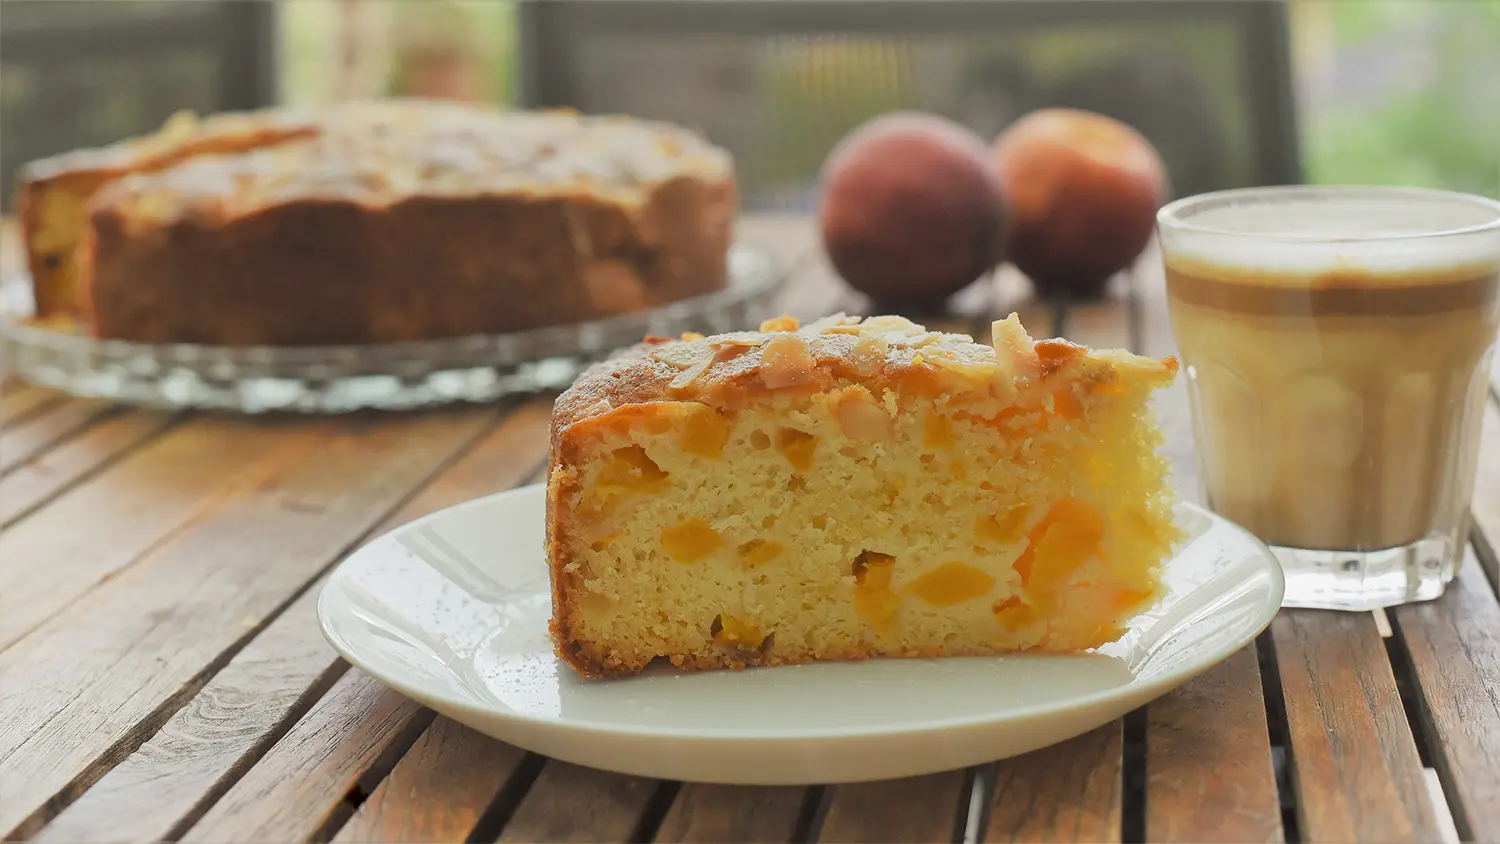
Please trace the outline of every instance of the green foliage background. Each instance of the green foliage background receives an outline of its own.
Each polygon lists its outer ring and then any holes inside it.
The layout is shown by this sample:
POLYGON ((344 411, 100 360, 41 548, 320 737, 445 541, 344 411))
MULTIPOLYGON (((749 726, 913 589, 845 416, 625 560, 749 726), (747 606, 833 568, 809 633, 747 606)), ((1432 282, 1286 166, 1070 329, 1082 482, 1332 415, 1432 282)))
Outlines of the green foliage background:
POLYGON ((1422 58, 1412 62, 1422 74, 1376 97, 1376 101, 1330 102, 1303 113, 1304 160, 1309 181, 1324 183, 1398 184, 1453 189, 1500 198, 1500 0, 1296 0, 1326 4, 1339 54, 1361 51, 1378 55, 1383 43, 1418 44, 1422 58))
MULTIPOLYGON (((1294 40, 1316 21, 1330 30, 1333 38, 1318 43, 1311 61, 1332 63, 1378 65, 1385 55, 1411 73, 1378 74, 1382 84, 1372 91, 1356 71, 1339 73, 1338 84, 1355 90, 1324 91, 1303 106, 1301 118, 1305 170, 1309 181, 1323 183, 1399 184, 1446 188, 1500 197, 1500 0, 1290 0, 1294 40)), ((818 77, 844 80, 843 96, 820 102, 813 122, 772 115, 778 134, 789 148, 777 156, 769 171, 813 169, 840 132, 828 133, 834 117, 862 117, 904 105, 908 79, 851 80, 866 63, 857 51, 835 48, 805 59, 820 65, 818 77), (851 89, 866 96, 847 97, 851 89)), ((411 12, 442 21, 459 38, 482 48, 491 70, 490 89, 496 101, 514 101, 515 6, 506 0, 365 0, 379 6, 406 7, 393 17, 403 29, 412 23, 411 12)), ((295 100, 318 100, 324 89, 328 52, 335 45, 336 4, 327 0, 284 0, 287 92, 295 100)), ((1060 33, 1049 49, 1037 49, 1030 59, 1043 64, 1097 46, 1074 33, 1060 33)), ((795 99, 818 93, 801 80, 783 78, 805 69, 794 64, 769 81, 774 94, 795 99)), ((400 88, 401 68, 392 68, 391 87, 400 88)), ((1204 49, 1216 48, 1212 35, 1203 33, 1204 49)), ((890 55, 877 64, 890 67, 890 55)))

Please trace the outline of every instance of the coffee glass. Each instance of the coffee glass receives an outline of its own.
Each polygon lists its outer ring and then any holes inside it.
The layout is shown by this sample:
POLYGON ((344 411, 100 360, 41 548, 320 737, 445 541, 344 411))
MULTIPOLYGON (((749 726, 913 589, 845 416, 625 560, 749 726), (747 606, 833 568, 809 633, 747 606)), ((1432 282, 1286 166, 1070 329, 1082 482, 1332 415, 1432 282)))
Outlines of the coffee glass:
POLYGON ((1470 531, 1469 509, 1478 463, 1479 436, 1500 312, 1500 202, 1459 193, 1409 188, 1288 186, 1227 191, 1180 199, 1158 212, 1158 231, 1166 274, 1169 312, 1190 392, 1200 482, 1210 508, 1250 530, 1271 547, 1286 573, 1286 606, 1365 610, 1439 597, 1458 569, 1470 531))

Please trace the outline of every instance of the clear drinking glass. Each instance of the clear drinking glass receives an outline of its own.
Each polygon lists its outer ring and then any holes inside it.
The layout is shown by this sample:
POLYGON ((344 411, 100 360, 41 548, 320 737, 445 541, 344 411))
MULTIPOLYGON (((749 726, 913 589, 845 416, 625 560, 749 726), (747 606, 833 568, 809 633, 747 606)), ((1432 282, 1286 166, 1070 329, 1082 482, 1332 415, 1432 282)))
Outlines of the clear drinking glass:
POLYGON ((1286 606, 1364 610, 1439 597, 1454 575, 1469 534, 1469 509, 1478 461, 1479 435, 1500 309, 1500 202, 1452 192, 1401 188, 1296 186, 1227 191, 1182 199, 1161 209, 1158 220, 1172 322, 1191 396, 1199 472, 1209 506, 1270 544, 1286 570, 1286 606))

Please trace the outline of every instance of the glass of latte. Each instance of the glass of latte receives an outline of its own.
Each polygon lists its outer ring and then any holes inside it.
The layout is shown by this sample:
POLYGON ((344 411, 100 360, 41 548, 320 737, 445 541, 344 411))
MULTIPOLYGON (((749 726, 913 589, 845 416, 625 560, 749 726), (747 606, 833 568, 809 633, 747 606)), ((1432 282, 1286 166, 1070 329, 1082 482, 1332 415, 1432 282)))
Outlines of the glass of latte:
POLYGON ((1286 572, 1286 606, 1364 610, 1439 597, 1463 558, 1478 460, 1479 438, 1500 309, 1500 203, 1480 197, 1422 189, 1295 186, 1228 191, 1181 199, 1160 210, 1158 222, 1171 318, 1191 397, 1199 474, 1209 506, 1271 545, 1286 572))

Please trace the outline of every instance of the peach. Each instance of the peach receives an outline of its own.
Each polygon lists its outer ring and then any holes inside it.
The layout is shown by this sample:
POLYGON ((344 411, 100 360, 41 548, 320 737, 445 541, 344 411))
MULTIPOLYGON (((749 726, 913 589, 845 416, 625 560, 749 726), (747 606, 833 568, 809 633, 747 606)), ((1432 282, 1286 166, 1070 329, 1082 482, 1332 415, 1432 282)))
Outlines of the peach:
POLYGON ((1009 260, 1044 294, 1067 293, 1082 299, 1101 295, 1110 277, 1134 263, 1150 241, 1156 214, 1168 194, 1166 170, 1155 148, 1133 128, 1104 115, 1080 110, 1055 108, 1031 112, 1005 130, 994 143, 994 155, 1010 206, 1012 229, 1009 260))
POLYGON ((1002 257, 1005 206, 999 178, 982 139, 958 124, 936 115, 906 111, 879 116, 854 129, 830 152, 821 172, 822 191, 818 214, 824 248, 835 269, 849 285, 883 305, 935 305, 992 269, 1002 257))

